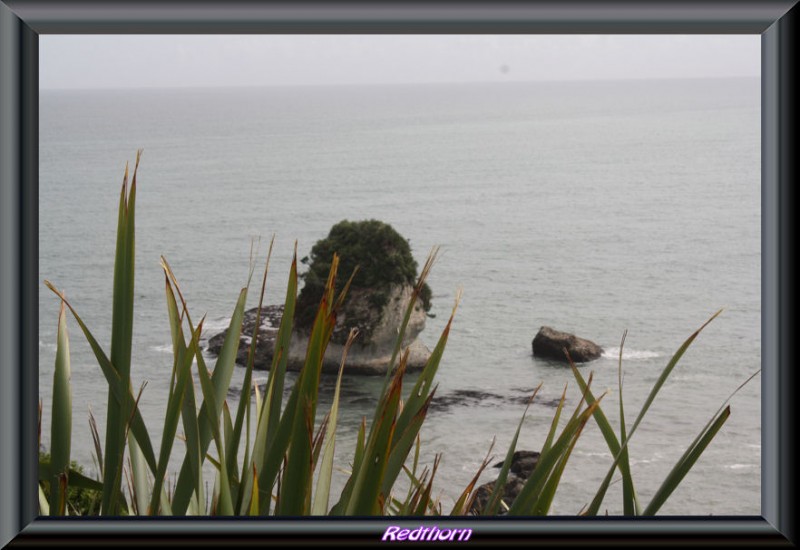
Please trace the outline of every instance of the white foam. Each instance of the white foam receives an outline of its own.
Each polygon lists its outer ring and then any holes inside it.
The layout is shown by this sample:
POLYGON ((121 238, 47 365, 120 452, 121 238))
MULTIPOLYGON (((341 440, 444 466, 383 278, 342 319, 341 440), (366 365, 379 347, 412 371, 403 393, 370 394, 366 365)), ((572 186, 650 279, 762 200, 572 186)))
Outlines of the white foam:
POLYGON ((155 346, 151 346, 150 348, 151 350, 163 353, 173 353, 173 348, 172 344, 164 344, 166 345, 155 346))
POLYGON ((726 467, 733 470, 748 469, 756 469, 760 466, 753 464, 730 464, 732 465, 727 465, 726 467))
MULTIPOLYGON (((636 350, 625 348, 624 347, 622 356, 623 360, 643 360, 661 357, 663 354, 659 352, 644 350, 636 350)), ((619 346, 614 348, 608 348, 604 350, 602 357, 610 359, 618 359, 620 350, 619 346)))
POLYGON ((210 338, 228 329, 232 318, 228 317, 226 318, 219 318, 212 320, 207 319, 204 321, 202 333, 200 338, 200 342, 203 343, 207 342, 210 338))
POLYGON ((209 336, 221 332, 229 327, 231 320, 230 316, 226 318, 219 318, 212 320, 206 319, 203 325, 203 332, 204 336, 209 336))
POLYGON ((613 456, 609 453, 605 452, 583 452, 579 451, 575 453, 578 454, 589 457, 609 457, 613 456))

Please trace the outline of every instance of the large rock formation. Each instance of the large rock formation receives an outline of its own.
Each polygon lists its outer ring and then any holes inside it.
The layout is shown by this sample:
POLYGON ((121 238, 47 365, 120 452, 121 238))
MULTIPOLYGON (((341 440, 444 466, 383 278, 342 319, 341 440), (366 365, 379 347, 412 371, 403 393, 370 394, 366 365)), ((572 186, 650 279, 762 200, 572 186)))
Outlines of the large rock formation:
POLYGON ((593 342, 576 336, 572 334, 555 330, 550 327, 542 326, 532 341, 532 348, 534 356, 568 362, 564 350, 566 349, 574 362, 587 362, 598 358, 603 354, 603 349, 593 342))
MULTIPOLYGON (((376 375, 385 373, 395 346, 398 331, 413 290, 410 286, 394 286, 389 293, 387 303, 378 313, 360 318, 362 332, 370 335, 369 339, 358 337, 348 352, 345 370, 347 374, 359 374, 376 375)), ((283 306, 271 305, 262 309, 262 315, 253 368, 266 370, 271 367, 277 334, 283 312, 283 306)), ((426 313, 418 300, 406 329, 403 346, 409 348, 408 371, 421 370, 430 356, 430 350, 416 338, 425 326, 426 313)), ((291 370, 299 370, 304 363, 309 334, 306 329, 298 328, 293 332, 289 350, 287 368, 291 370)), ((237 362, 242 365, 246 364, 256 319, 257 308, 245 312, 237 357, 237 362)), ((337 373, 340 365, 344 346, 332 340, 327 347, 323 363, 323 372, 337 373)), ((369 293, 362 293, 347 300, 337 319, 337 328, 345 325, 348 314, 352 315, 357 311, 362 313, 365 307, 363 302, 369 300, 369 293)), ((226 331, 213 336, 208 340, 207 351, 218 355, 224 341, 226 331)))
MULTIPOLYGON (((288 369, 297 370, 303 367, 308 340, 331 267, 333 255, 338 254, 340 258, 335 294, 340 293, 350 274, 355 273, 344 303, 337 313, 336 324, 324 357, 323 372, 337 372, 341 361, 344 345, 351 329, 358 329, 359 335, 347 356, 346 373, 381 374, 386 372, 395 346, 399 329, 412 296, 417 276, 417 264, 412 255, 409 243, 389 225, 376 220, 353 222, 345 220, 333 226, 328 237, 317 242, 303 261, 309 268, 302 276, 304 286, 297 299, 292 336, 288 353, 288 369)), ((424 327, 431 296, 430 287, 423 285, 404 334, 403 348, 409 348, 408 371, 423 369, 431 353, 417 338, 424 327)), ((271 366, 277 333, 283 313, 283 306, 268 306, 263 310, 254 368, 267 369, 271 366)), ((246 364, 257 311, 251 309, 245 315, 237 362, 246 364)), ((207 351, 218 354, 224 340, 224 332, 208 340, 207 351)))
MULTIPOLYGON (((505 484, 502 488, 503 492, 502 501, 509 508, 519 494, 538 463, 540 452, 521 450, 514 453, 505 484)), ((474 515, 480 515, 488 503, 497 480, 492 481, 478 487, 469 512, 474 515)), ((499 515, 505 515, 505 508, 501 505, 498 511, 499 515)), ((503 465, 502 461, 493 466, 498 469, 503 465)))

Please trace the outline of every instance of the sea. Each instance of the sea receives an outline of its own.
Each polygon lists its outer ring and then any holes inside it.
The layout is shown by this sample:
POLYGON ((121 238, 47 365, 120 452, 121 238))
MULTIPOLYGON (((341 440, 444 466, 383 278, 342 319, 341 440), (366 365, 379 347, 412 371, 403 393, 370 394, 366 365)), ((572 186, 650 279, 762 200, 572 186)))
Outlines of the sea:
MULTIPOLYGON (((590 339, 604 347, 603 358, 580 365, 617 431, 622 400, 629 429, 659 375, 682 343, 720 308, 724 311, 701 333, 678 364, 630 441, 631 468, 640 503, 645 506, 701 429, 739 385, 761 369, 761 299, 760 81, 756 78, 177 89, 40 90, 39 271, 39 394, 43 403, 42 444, 48 446, 59 299, 41 283, 47 278, 63 291, 101 343, 109 351, 117 206, 125 166, 143 149, 137 184, 135 317, 132 372, 134 391, 146 383, 139 404, 155 446, 159 445, 173 360, 160 256, 172 265, 195 320, 205 315, 204 339, 225 328, 253 263, 256 269, 247 307, 255 307, 269 240, 274 238, 265 303, 282 303, 295 245, 301 259, 338 221, 376 219, 389 223, 408 240, 420 266, 434 246, 441 250, 428 280, 433 292, 431 315, 420 338, 432 349, 462 294, 436 380, 440 405, 432 408, 421 431, 420 471, 442 454, 432 493, 447 514, 486 456, 501 461, 525 412, 525 399, 541 384, 522 426, 517 449, 540 450, 564 388, 569 414, 582 398, 569 367, 532 356, 531 339, 545 325, 590 339)), ((664 515, 760 515, 761 505, 761 379, 758 375, 732 398, 730 419, 661 510, 664 515)), ((73 402, 72 456, 90 475, 96 471, 88 419, 91 409, 103 435, 108 386, 75 320, 69 317, 73 402)), ((550 514, 573 516, 592 500, 613 459, 596 423, 590 421, 572 452, 550 514)), ((333 502, 349 467, 361 416, 371 417, 383 379, 348 375, 345 371, 337 442, 333 502)), ((600 511, 621 515, 621 484, 616 476, 600 511)), ((330 408, 333 381, 324 379, 317 420, 330 408)), ((239 404, 244 368, 236 368, 228 401, 239 404)), ((180 439, 173 448, 172 477, 184 452, 180 439)), ((494 480, 498 470, 488 467, 478 483, 494 480)), ((257 371, 257 383, 266 383, 267 372, 257 371)))

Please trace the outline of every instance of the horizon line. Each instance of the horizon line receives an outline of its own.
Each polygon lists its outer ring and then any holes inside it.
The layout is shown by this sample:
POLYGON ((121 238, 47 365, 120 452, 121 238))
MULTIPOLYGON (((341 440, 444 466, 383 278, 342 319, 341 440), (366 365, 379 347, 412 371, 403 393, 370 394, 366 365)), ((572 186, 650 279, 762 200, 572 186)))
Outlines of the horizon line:
POLYGON ((762 75, 731 75, 729 76, 675 76, 653 77, 595 78, 512 80, 420 81, 414 82, 313 83, 250 84, 194 85, 97 86, 91 87, 48 87, 40 86, 38 91, 93 91, 166 90, 194 90, 203 89, 212 90, 300 88, 317 88, 334 87, 338 88, 355 87, 388 87, 411 86, 447 86, 470 85, 505 85, 528 84, 579 83, 642 82, 661 81, 706 80, 760 79, 762 75))

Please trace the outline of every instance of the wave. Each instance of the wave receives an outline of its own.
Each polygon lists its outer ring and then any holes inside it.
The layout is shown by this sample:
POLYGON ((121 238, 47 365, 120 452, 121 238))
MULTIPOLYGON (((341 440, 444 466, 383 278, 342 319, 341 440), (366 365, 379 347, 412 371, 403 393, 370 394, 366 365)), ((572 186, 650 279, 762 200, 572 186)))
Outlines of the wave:
POLYGON ((156 346, 150 346, 150 350, 158 352, 163 353, 168 353, 172 354, 173 352, 173 347, 171 343, 169 344, 162 345, 156 346))
MULTIPOLYGON (((636 350, 625 348, 622 355, 623 360, 643 360, 661 357, 663 354, 659 352, 647 350, 636 350)), ((620 350, 619 346, 614 348, 610 348, 604 349, 602 356, 603 358, 614 359, 618 359, 620 350)))
POLYGON ((207 319, 206 320, 203 325, 203 332, 201 336, 201 340, 206 340, 210 337, 225 330, 229 327, 231 320, 230 316, 223 318, 219 318, 211 320, 207 319))
POLYGON ((735 464, 727 465, 726 467, 733 470, 748 469, 755 469, 759 468, 759 465, 755 464, 740 464, 739 463, 735 464))

